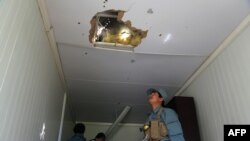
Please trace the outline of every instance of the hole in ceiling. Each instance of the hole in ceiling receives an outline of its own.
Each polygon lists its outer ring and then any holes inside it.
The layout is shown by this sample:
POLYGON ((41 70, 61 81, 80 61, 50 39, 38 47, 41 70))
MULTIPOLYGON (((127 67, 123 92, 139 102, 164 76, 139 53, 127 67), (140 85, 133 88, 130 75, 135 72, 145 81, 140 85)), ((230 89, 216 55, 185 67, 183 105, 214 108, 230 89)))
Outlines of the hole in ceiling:
POLYGON ((147 10, 148 15, 149 14, 153 14, 154 13, 152 9, 151 8, 147 10))
POLYGON ((105 5, 108 1, 109 0, 104 0, 103 3, 104 4, 103 7, 104 8, 107 6, 105 5))
POLYGON ((82 56, 87 56, 88 54, 88 52, 87 51, 83 51, 82 54, 82 56))
POLYGON ((91 19, 90 24, 91 22, 91 27, 89 37, 89 41, 96 47, 108 48, 120 50, 130 50, 137 46, 141 43, 142 39, 146 37, 148 31, 143 31, 143 30, 132 27, 131 21, 122 21, 122 17, 124 16, 125 11, 117 10, 108 10, 103 12, 99 12, 91 19))
POLYGON ((133 59, 131 59, 131 63, 134 63, 136 61, 133 59))

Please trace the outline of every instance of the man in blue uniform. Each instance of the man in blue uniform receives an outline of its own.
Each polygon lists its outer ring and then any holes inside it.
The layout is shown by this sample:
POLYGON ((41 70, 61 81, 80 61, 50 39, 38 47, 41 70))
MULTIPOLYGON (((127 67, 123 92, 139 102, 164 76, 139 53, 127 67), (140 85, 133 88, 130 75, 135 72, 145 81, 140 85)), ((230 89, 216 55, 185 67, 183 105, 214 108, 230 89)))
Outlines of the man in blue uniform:
POLYGON ((183 134, 182 128, 177 115, 175 111, 169 108, 165 108, 162 106, 165 106, 168 98, 168 96, 165 90, 161 89, 157 89, 151 88, 147 90, 148 100, 149 104, 151 105, 152 109, 153 110, 148 119, 149 127, 148 125, 150 131, 150 128, 152 128, 150 133, 152 134, 156 132, 160 132, 162 132, 158 134, 156 133, 156 135, 160 135, 161 137, 157 139, 152 138, 150 134, 145 136, 147 137, 145 138, 149 138, 145 140, 152 141, 185 141, 183 134), (163 126, 154 125, 154 122, 151 121, 155 121, 159 120, 161 124, 162 122, 164 126, 163 128, 163 126), (165 126, 166 131, 165 132, 164 128, 165 126), (156 129, 157 127, 157 131, 156 129), (158 129, 159 127, 159 131, 158 129))

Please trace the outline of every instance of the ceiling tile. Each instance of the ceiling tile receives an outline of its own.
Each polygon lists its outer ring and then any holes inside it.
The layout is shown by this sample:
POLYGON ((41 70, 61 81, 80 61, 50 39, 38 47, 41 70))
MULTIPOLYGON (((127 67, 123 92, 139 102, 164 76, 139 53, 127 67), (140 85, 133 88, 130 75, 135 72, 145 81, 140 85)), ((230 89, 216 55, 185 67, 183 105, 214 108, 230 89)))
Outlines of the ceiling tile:
POLYGON ((59 49, 64 71, 67 78, 85 80, 113 82, 127 82, 136 84, 159 85, 164 85, 180 87, 185 81, 197 68, 207 57, 191 56, 160 55, 142 54, 131 53, 112 51, 108 51, 99 49, 74 47, 62 44, 59 44, 59 49))
POLYGON ((72 100, 90 103, 109 103, 116 104, 118 103, 123 104, 127 104, 131 105, 136 104, 144 105, 147 104, 147 98, 146 93, 147 89, 152 88, 162 88, 166 90, 170 98, 171 98, 176 90, 178 90, 178 87, 165 86, 149 85, 134 84, 126 83, 112 83, 93 81, 87 81, 77 80, 67 79, 67 81, 69 85, 68 89, 72 100))
POLYGON ((90 27, 90 20, 96 13, 110 9, 124 10, 126 12, 123 18, 124 21, 131 20, 133 26, 145 30, 149 30, 147 38, 143 40, 141 45, 135 49, 135 52, 140 53, 174 54, 180 54, 204 56, 208 56, 233 30, 250 12, 250 5, 249 0, 213 0, 205 1, 193 0, 189 1, 177 0, 172 1, 160 0, 131 0, 121 1, 123 0, 108 1, 103 8, 103 1, 97 0, 76 0, 72 1, 64 0, 47 0, 48 10, 51 21, 54 28, 57 42, 72 44, 88 47, 92 47, 88 39, 90 27), (172 37, 168 42, 164 42, 167 34, 171 33, 172 37), (152 9, 153 13, 147 13, 148 9, 152 9))

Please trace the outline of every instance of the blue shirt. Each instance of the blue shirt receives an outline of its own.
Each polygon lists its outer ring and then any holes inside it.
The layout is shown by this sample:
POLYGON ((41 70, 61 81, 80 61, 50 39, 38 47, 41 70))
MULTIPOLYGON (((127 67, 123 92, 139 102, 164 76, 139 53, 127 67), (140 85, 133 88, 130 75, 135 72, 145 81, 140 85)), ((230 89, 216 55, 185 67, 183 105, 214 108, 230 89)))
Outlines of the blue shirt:
POLYGON ((86 141, 85 137, 81 134, 75 134, 75 135, 71 137, 68 141, 86 141))
POLYGON ((155 120, 157 119, 157 115, 161 108, 163 108, 160 116, 162 121, 164 122, 167 127, 169 133, 169 137, 167 137, 161 140, 162 141, 185 141, 184 136, 183 138, 183 133, 182 128, 177 115, 175 111, 169 108, 164 108, 160 106, 161 107, 156 108, 150 115, 148 121, 155 120))

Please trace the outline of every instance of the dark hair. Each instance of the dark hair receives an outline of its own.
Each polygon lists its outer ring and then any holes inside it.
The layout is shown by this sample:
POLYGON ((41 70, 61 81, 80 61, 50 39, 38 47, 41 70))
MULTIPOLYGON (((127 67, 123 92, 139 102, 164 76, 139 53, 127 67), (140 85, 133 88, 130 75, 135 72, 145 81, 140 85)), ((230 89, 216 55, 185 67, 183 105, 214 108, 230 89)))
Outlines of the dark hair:
POLYGON ((96 140, 98 138, 99 140, 100 138, 105 140, 106 138, 105 134, 101 132, 97 134, 95 138, 96 140))
POLYGON ((76 135, 78 133, 83 134, 85 131, 85 125, 81 123, 77 123, 74 128, 73 130, 76 135))
MULTIPOLYGON (((157 93, 159 97, 160 98, 164 98, 162 96, 158 91, 154 90, 150 92, 152 93, 151 94, 153 93, 157 93)), ((163 107, 165 106, 164 102, 165 104, 164 99, 161 104, 162 108, 163 107)))

